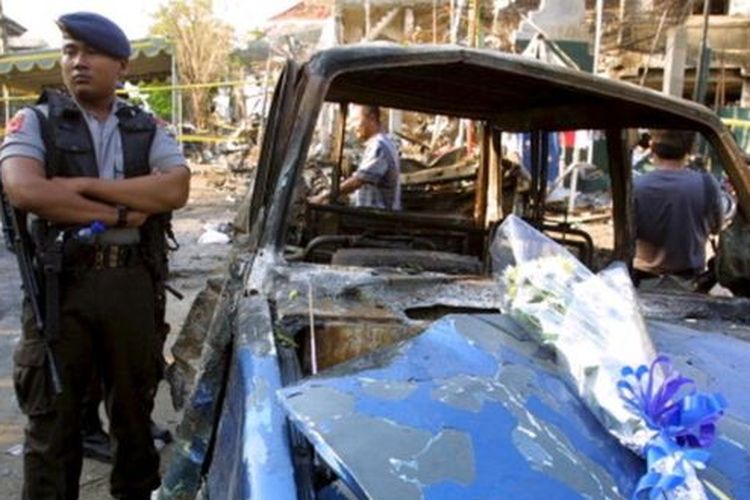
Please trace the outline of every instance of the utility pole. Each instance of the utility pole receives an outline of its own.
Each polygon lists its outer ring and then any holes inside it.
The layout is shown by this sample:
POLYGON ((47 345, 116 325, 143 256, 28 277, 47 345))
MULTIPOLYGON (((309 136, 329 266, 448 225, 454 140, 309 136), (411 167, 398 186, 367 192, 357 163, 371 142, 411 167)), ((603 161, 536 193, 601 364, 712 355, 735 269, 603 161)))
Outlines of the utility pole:
MULTIPOLYGON (((469 0, 468 34, 468 46, 472 48, 477 47, 478 40, 480 0, 469 0)), ((477 142, 476 133, 476 126, 475 122, 467 120, 465 123, 466 127, 466 147, 468 152, 473 152, 477 142)))
POLYGON ((596 75, 599 69, 599 59, 601 48, 602 29, 603 17, 603 0, 597 0, 596 5, 596 24, 595 29, 594 52, 594 56, 592 73, 596 75))
POLYGON ((477 47, 478 38, 479 12, 480 7, 479 0, 469 0, 468 34, 469 37, 468 46, 473 48, 477 47))
MULTIPOLYGON (((2 0, 0 0, 0 57, 6 53, 8 47, 6 25, 2 3, 2 0)), ((3 82, 2 89, 4 116, 4 122, 6 126, 10 119, 9 90, 7 85, 3 82)))
POLYGON ((701 45, 693 91, 693 100, 699 103, 704 103, 708 77, 710 73, 710 59, 708 56, 708 50, 707 46, 708 40, 708 35, 709 19, 711 0, 704 0, 703 25, 701 45))
POLYGON ((0 54, 5 54, 7 50, 7 35, 6 28, 5 19, 3 11, 2 0, 0 0, 0 54))
POLYGON ((365 38, 369 39, 370 34, 371 30, 371 5, 370 0, 364 0, 365 20, 365 38))
MULTIPOLYGON (((603 19, 603 0, 597 0, 596 5, 596 19, 594 48, 592 73, 597 76, 599 69, 599 59, 601 48, 602 29, 603 19)), ((568 201, 568 215, 574 212, 577 194, 578 174, 578 168, 573 168, 571 174, 570 189, 570 193, 568 201)), ((587 162, 593 165, 594 157, 594 148, 595 140, 594 131, 590 131, 589 134, 590 141, 587 153, 587 162)))
POLYGON ((433 44, 437 44, 438 38, 437 30, 438 28, 438 24, 437 20, 438 14, 437 9, 438 11, 438 0, 433 0, 432 22, 433 40, 433 44))

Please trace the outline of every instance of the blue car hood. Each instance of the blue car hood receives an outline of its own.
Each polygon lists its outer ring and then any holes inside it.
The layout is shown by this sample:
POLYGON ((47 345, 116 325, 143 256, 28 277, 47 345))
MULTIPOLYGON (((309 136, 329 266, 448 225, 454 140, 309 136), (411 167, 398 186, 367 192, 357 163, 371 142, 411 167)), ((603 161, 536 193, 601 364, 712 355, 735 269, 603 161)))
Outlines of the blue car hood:
MULTIPOLYGON (((320 455, 356 496, 379 499, 570 498, 618 498, 631 496, 646 463, 611 437, 561 379, 548 351, 539 348, 514 321, 502 315, 457 315, 444 318, 413 339, 277 391, 293 423, 305 434, 320 455)), ((708 334, 664 323, 650 323, 649 328, 660 351, 672 355, 677 368, 694 379, 703 390, 724 392, 731 408, 719 424, 720 437, 711 449, 713 457, 707 470, 701 472, 709 493, 750 499, 750 472, 748 450, 750 443, 750 400, 738 381, 747 381, 745 364, 750 357, 749 344, 718 334, 708 334)))

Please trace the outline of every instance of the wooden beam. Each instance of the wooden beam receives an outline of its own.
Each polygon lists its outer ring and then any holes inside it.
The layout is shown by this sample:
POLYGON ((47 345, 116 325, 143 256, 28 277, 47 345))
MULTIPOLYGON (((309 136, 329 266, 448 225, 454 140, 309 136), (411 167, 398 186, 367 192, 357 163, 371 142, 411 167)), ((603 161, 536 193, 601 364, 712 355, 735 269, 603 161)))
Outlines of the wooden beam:
POLYGON ((394 21, 401 10, 401 7, 394 7, 379 19, 376 25, 372 26, 367 32, 364 41, 372 41, 382 34, 383 31, 394 21))
POLYGON ((485 220, 485 226, 488 227, 493 223, 503 218, 503 191, 502 187, 503 179, 502 151, 501 134, 500 130, 490 126, 489 133, 491 141, 489 171, 487 202, 487 214, 485 220))
POLYGON ((438 182, 448 182, 473 178, 477 175, 478 165, 471 160, 465 160, 450 166, 425 169, 421 171, 408 174, 402 174, 400 177, 402 186, 413 186, 438 182))
POLYGON ((478 227, 482 227, 485 223, 488 203, 488 190, 490 162, 490 128, 486 123, 482 123, 480 129, 480 150, 479 169, 476 182, 474 209, 474 217, 475 223, 478 227))
POLYGON ((549 148, 549 140, 546 132, 534 129, 531 133, 531 204, 529 218, 535 222, 542 223, 545 211, 549 148))
POLYGON ((346 128, 348 113, 348 103, 341 103, 339 107, 339 112, 338 116, 339 120, 339 126, 337 131, 336 144, 337 157, 335 167, 332 172, 331 185, 331 193, 330 197, 331 203, 337 203, 340 192, 340 180, 342 173, 342 164, 344 156, 344 149, 346 137, 346 128))
POLYGON ((624 262, 631 268, 635 254, 635 235, 634 202, 632 184, 632 168, 629 158, 625 136, 625 131, 621 129, 607 129, 606 137, 612 192, 612 212, 614 223, 614 258, 624 262))

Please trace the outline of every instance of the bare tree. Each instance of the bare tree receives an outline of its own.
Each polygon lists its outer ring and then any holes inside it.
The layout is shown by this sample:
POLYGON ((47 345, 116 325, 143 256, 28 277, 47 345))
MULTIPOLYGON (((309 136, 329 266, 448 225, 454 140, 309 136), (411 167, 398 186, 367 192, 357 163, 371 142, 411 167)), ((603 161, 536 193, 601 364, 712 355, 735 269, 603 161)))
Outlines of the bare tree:
MULTIPOLYGON (((229 57, 232 48, 233 28, 216 17, 213 12, 213 0, 170 0, 159 9, 154 16, 155 22, 151 29, 152 34, 170 39, 174 43, 181 84, 196 84, 212 82, 223 76, 228 71, 229 57)), ((190 104, 189 109, 194 124, 200 129, 207 129, 210 114, 209 91, 205 88, 194 88, 189 91, 190 104)))

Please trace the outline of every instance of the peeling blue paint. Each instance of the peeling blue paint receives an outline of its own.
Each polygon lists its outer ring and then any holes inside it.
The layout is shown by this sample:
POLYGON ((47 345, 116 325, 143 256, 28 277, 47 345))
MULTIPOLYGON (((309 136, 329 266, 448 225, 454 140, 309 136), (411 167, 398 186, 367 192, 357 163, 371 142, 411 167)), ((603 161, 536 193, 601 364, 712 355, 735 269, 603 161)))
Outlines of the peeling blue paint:
POLYGON ((259 299, 245 299, 240 301, 237 321, 239 334, 235 336, 235 345, 223 409, 216 437, 214 454, 207 481, 207 487, 210 498, 239 500, 246 499, 268 499, 281 500, 297 498, 287 424, 284 411, 277 402, 275 393, 281 386, 281 377, 266 302, 259 299))
POLYGON ((583 495, 598 498, 629 496, 642 468, 640 460, 615 442, 558 379, 550 363, 533 357, 538 347, 504 332, 491 317, 454 316, 436 323, 427 332, 404 344, 355 363, 350 373, 342 366, 328 376, 315 377, 279 392, 293 419, 349 487, 370 498, 577 498, 583 495), (394 384, 410 383, 416 387, 402 399, 385 398, 368 389, 373 379, 394 384), (424 448, 447 431, 463 437, 441 447, 439 459, 425 460, 424 448), (470 449, 472 472, 458 475, 450 467, 470 449), (537 435, 526 435, 521 446, 517 435, 523 427, 537 426, 537 435), (551 461, 548 468, 536 460, 540 453, 551 461), (527 445, 531 442, 535 444, 533 454, 527 445))
MULTIPOLYGON (((534 344, 512 320, 500 315, 446 317, 414 339, 338 367, 285 388, 281 388, 276 356, 267 331, 254 322, 249 335, 235 339, 234 355, 208 482, 210 498, 295 498, 294 472, 283 413, 276 395, 294 423, 313 444, 318 454, 341 479, 318 493, 326 498, 348 498, 339 493, 344 488, 360 498, 438 499, 491 498, 629 498, 645 464, 611 437, 558 376, 550 353, 534 344)), ((705 390, 722 390, 730 402, 708 469, 699 475, 710 484, 708 498, 715 498, 713 487, 733 498, 750 498, 750 403, 743 384, 736 383, 750 355, 750 344, 718 334, 703 333, 665 323, 650 323, 650 329, 660 350, 673 356, 679 369, 697 378, 705 390)))

